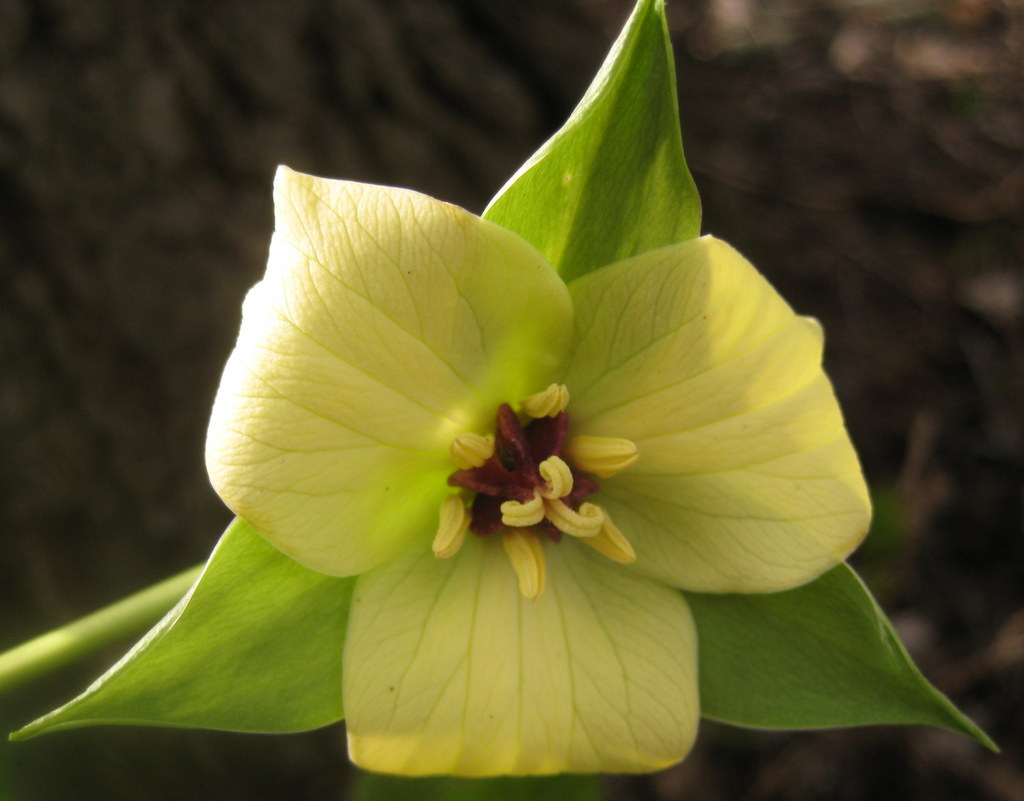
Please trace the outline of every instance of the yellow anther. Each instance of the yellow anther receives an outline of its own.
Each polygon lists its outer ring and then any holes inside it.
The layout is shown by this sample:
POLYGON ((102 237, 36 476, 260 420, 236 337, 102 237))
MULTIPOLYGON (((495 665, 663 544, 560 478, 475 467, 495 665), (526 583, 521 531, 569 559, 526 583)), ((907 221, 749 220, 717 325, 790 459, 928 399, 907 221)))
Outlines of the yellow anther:
POLYGON ((590 503, 583 503, 577 511, 573 511, 563 500, 547 500, 544 505, 547 518, 561 531, 574 537, 585 538, 596 536, 599 532, 605 518, 604 512, 597 505, 590 503))
POLYGON ((613 523, 606 513, 604 520, 598 535, 581 540, 613 561, 623 564, 629 564, 635 561, 636 557, 634 549, 618 527, 613 523))
POLYGON ((573 488, 573 478, 571 470, 566 462, 557 456, 550 456, 537 467, 540 475, 547 483, 547 487, 539 491, 543 497, 551 499, 561 498, 570 494, 573 488))
POLYGON ((463 544, 470 521, 470 514, 461 497, 457 495, 450 495, 443 500, 440 509, 440 520, 437 533, 432 544, 434 555, 439 558, 448 558, 456 554, 463 544))
POLYGON ((533 531, 507 530, 503 537, 503 545, 518 579, 519 590, 527 599, 536 600, 542 593, 545 586, 545 558, 542 545, 537 535, 533 531))
POLYGON ((569 401, 569 391, 564 385, 556 384, 551 384, 544 390, 524 398, 520 403, 520 407, 523 412, 533 418, 554 417, 566 409, 569 401))
POLYGON ((493 435, 481 435, 473 433, 465 433, 456 437, 451 444, 449 451, 451 458, 460 469, 467 470, 482 466, 495 452, 495 441, 493 435))
POLYGON ((605 478, 612 476, 637 462, 639 455, 636 443, 629 439, 580 435, 570 439, 566 452, 568 457, 579 470, 605 478))
POLYGON ((502 515, 502 523, 507 526, 518 528, 527 527, 537 524, 543 520, 545 515, 545 509, 544 500, 539 491, 535 491, 534 497, 529 501, 523 503, 513 500, 503 502, 500 507, 502 515))

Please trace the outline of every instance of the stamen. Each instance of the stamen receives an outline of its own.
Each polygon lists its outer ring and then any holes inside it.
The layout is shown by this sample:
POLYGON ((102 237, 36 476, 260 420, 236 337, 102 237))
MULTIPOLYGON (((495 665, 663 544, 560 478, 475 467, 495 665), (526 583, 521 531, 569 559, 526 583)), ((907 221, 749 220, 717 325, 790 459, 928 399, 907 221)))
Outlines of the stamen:
POLYGON ((449 452, 452 459, 461 470, 468 470, 482 466, 495 453, 495 439, 493 435, 481 435, 473 433, 465 433, 456 437, 450 447, 449 452))
POLYGON ((545 559, 542 545, 537 535, 531 531, 509 530, 503 535, 503 546, 517 575, 520 592, 528 599, 535 600, 542 594, 545 586, 545 559))
POLYGON ((545 504, 539 490, 535 490, 533 499, 524 503, 513 500, 504 501, 500 507, 502 523, 508 526, 517 528, 533 526, 543 520, 545 515, 545 504))
POLYGON ((573 478, 571 470, 566 462, 557 456, 550 456, 538 466, 539 475, 547 482, 547 487, 539 491, 544 498, 553 499, 562 498, 570 494, 573 488, 573 478))
POLYGON ((603 437, 582 435, 571 438, 566 453, 571 462, 580 470, 605 478, 611 477, 635 463, 640 458, 636 444, 630 440, 622 438, 603 437))
POLYGON ((470 515, 460 495, 450 495, 443 500, 440 509, 440 520, 437 533, 434 539, 432 547, 435 556, 439 558, 448 558, 456 554, 463 544, 470 521, 470 515))
POLYGON ((596 536, 600 530, 605 518, 604 512, 596 505, 588 502, 581 505, 578 511, 573 511, 563 500, 546 500, 544 504, 547 519, 551 521, 560 531, 574 537, 585 538, 596 536))
POLYGON ((517 577, 520 593, 534 600, 542 594, 546 582, 545 537, 557 545, 566 535, 582 539, 608 559, 625 565, 636 561, 634 548, 600 506, 583 500, 600 490, 597 477, 608 478, 634 464, 639 459, 637 444, 627 439, 579 435, 567 443, 569 394, 565 385, 551 384, 547 389, 521 400, 518 414, 507 402, 498 407, 493 435, 467 433, 454 437, 449 452, 458 469, 448 475, 448 484, 463 491, 442 501, 438 529, 432 545, 437 558, 450 558, 460 550, 469 531, 481 537, 499 534, 517 577))
POLYGON ((551 384, 544 390, 524 398, 520 403, 520 407, 523 412, 533 418, 554 417, 566 409, 569 401, 568 389, 563 385, 551 384))
POLYGON ((635 551, 620 529, 611 521, 606 512, 603 524, 597 536, 582 539, 582 541, 613 561, 623 564, 632 564, 636 559, 635 551))

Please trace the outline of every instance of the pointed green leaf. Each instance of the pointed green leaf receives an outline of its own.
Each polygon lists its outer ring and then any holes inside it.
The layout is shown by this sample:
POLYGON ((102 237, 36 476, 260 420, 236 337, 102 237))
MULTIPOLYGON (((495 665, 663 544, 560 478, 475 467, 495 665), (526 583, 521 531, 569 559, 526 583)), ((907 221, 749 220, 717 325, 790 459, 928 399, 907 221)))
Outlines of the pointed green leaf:
POLYGON ((441 778, 404 778, 363 772, 358 774, 351 793, 351 801, 600 801, 602 796, 600 779, 594 776, 563 775, 550 777, 475 779, 441 778))
POLYGON ((702 714, 735 725, 772 728, 812 728, 883 724, 922 724, 945 728, 970 736, 987 747, 996 749, 990 738, 923 677, 910 658, 888 620, 857 575, 843 563, 810 584, 785 592, 761 595, 716 595, 687 593, 699 634, 699 656, 702 714))
POLYGON ((240 518, 227 529, 193 589, 124 658, 78 697, 11 736, 20 740, 46 732, 97 724, 127 724, 195 727, 245 731, 296 731, 319 727, 342 719, 341 662, 349 603, 354 580, 333 578, 309 570, 279 553, 240 518))
POLYGON ((483 216, 510 229, 532 242, 568 281, 603 265, 658 247, 696 237, 700 229, 700 201, 682 152, 673 59, 662 0, 641 0, 592 84, 567 123, 524 164, 489 205, 483 216))

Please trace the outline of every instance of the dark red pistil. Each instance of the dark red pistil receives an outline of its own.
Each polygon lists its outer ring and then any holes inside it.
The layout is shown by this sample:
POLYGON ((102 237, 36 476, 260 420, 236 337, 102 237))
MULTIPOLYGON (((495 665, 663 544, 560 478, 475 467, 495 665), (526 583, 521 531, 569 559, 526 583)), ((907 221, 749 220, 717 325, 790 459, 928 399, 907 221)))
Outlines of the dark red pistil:
MULTIPOLYGON (((556 416, 531 420, 524 428, 509 405, 503 403, 498 410, 495 429, 495 451, 492 457, 480 467, 453 472, 447 480, 450 485, 466 488, 477 493, 472 504, 470 530, 480 536, 496 533, 504 528, 500 507, 503 502, 510 500, 526 503, 533 499, 535 490, 546 485, 538 470, 538 465, 551 456, 562 456, 569 423, 569 415, 562 411, 556 416)), ((578 471, 569 463, 573 478, 573 491, 564 499, 575 511, 582 499, 598 489, 598 484, 593 478, 578 471)), ((557 543, 562 533, 545 518, 539 525, 557 543)))

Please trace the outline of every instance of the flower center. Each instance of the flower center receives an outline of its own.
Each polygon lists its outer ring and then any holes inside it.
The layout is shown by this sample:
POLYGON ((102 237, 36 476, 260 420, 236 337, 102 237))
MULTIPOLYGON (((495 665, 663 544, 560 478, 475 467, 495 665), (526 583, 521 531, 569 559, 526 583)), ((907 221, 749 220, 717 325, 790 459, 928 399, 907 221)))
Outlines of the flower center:
POLYGON ((498 407, 494 435, 464 434, 454 439, 449 453, 459 468, 448 477, 448 484, 466 491, 446 498, 442 505, 440 524, 432 549, 438 558, 448 558, 458 551, 468 530, 481 537, 502 533, 503 544, 518 577, 520 590, 525 596, 535 600, 545 589, 543 538, 557 544, 565 533, 586 543, 617 562, 628 563, 635 560, 633 549, 602 508, 583 499, 600 488, 592 474, 607 478, 636 462, 638 456, 635 444, 625 439, 580 436, 566 441, 569 427, 568 392, 564 386, 553 385, 519 403, 525 425, 507 403, 498 407))

